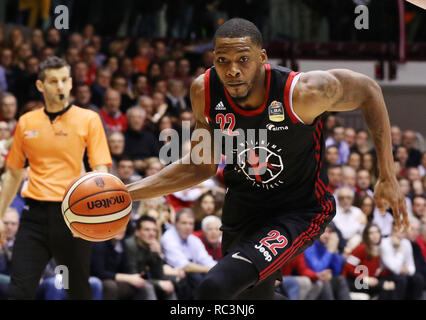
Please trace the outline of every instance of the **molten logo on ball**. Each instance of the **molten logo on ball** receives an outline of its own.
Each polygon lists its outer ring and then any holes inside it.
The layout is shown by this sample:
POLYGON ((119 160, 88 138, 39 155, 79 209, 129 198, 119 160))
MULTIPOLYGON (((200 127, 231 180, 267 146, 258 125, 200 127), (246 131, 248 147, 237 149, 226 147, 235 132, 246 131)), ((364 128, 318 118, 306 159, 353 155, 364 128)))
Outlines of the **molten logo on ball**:
POLYGON ((87 208, 91 210, 95 208, 101 208, 101 207, 105 208, 109 208, 111 205, 120 204, 125 202, 125 200, 124 196, 120 195, 120 196, 111 197, 106 199, 99 200, 88 202, 87 203, 87 208))

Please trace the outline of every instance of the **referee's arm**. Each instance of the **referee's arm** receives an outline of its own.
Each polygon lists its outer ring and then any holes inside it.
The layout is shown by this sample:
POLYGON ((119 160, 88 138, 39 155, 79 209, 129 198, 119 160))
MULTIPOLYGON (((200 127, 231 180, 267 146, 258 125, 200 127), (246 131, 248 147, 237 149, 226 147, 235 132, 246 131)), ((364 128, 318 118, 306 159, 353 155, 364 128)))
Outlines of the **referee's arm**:
POLYGON ((10 167, 6 164, 6 170, 2 177, 1 181, 0 202, 0 220, 3 220, 4 213, 11 203, 16 195, 21 184, 25 169, 15 169, 10 167))

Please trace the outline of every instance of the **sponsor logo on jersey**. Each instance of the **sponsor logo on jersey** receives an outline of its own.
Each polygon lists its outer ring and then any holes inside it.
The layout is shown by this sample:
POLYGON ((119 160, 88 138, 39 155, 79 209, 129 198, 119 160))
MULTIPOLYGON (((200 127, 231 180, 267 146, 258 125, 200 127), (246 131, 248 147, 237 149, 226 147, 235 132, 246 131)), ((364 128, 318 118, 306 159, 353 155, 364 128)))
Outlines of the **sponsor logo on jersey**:
POLYGON ((25 131, 24 134, 24 138, 26 139, 30 139, 37 138, 39 135, 39 131, 37 130, 28 130, 30 131, 25 131))
POLYGON ((273 101, 269 107, 268 106, 268 111, 269 119, 274 122, 279 122, 284 121, 285 117, 284 113, 284 109, 282 103, 277 101, 273 101))
POLYGON ((216 104, 215 110, 226 110, 226 108, 221 100, 217 105, 216 104))
POLYGON ((271 131, 283 131, 288 130, 288 126, 275 126, 274 124, 268 123, 266 126, 267 129, 271 131))

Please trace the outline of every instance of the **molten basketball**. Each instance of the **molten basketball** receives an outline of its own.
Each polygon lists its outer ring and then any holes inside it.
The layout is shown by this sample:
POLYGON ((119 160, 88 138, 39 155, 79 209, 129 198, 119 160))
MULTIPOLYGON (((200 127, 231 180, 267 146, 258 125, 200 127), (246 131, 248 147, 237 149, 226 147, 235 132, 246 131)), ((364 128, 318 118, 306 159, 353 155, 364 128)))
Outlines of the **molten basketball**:
POLYGON ((88 241, 105 241, 114 237, 119 233, 125 230, 131 216, 132 204, 131 198, 123 182, 118 178, 111 174, 96 172, 91 172, 83 175, 73 181, 66 190, 62 203, 62 214, 67 225, 74 234, 88 241))

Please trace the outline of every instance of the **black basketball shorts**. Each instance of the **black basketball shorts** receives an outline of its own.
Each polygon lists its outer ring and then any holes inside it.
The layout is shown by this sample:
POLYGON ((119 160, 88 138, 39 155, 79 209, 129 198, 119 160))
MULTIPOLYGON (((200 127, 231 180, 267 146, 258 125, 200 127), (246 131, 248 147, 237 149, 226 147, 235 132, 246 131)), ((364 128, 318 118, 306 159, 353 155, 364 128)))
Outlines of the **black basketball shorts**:
POLYGON ((224 255, 229 254, 235 255, 236 258, 247 258, 252 262, 258 271, 259 281, 266 279, 279 269, 286 263, 313 244, 320 236, 324 232, 325 228, 335 215, 335 202, 334 197, 327 192, 320 201, 320 210, 316 210, 311 212, 284 212, 281 214, 278 209, 271 216, 271 212, 264 212, 266 217, 248 225, 237 231, 224 231, 222 241, 222 251, 224 255))

